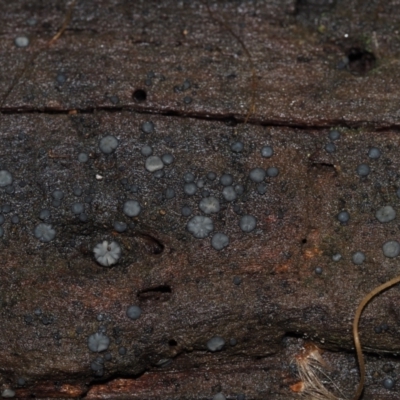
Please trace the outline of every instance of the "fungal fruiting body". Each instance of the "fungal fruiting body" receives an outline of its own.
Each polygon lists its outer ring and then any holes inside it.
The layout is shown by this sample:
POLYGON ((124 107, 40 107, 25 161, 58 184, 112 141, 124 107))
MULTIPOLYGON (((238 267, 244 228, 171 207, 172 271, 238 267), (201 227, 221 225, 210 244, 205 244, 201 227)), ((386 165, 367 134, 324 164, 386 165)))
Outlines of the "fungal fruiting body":
POLYGON ((229 242, 229 240, 228 236, 223 233, 217 232, 219 233, 215 233, 211 241, 212 247, 216 250, 221 250, 227 246, 228 246, 229 242))
POLYGON ((110 154, 114 152, 118 146, 119 142, 117 138, 111 135, 108 135, 104 137, 99 141, 99 147, 101 151, 105 154, 110 154))
POLYGON ((188 231, 196 238, 200 239, 204 239, 206 237, 214 230, 214 226, 213 222, 209 217, 201 216, 194 216, 188 221, 187 226, 188 231))
POLYGON ((121 255, 121 247, 114 241, 110 243, 107 241, 103 241, 102 243, 98 243, 93 250, 95 258, 98 263, 103 266, 111 266, 117 263, 121 255))
POLYGON ((216 213, 220 211, 220 203, 218 199, 215 197, 211 196, 209 197, 204 198, 200 201, 199 206, 200 210, 206 214, 216 213))
POLYGON ((13 182, 13 179, 11 173, 6 170, 0 170, 0 187, 5 187, 9 185, 13 182))
POLYGON ((97 332, 88 337, 88 348, 93 352, 101 352, 108 349, 110 343, 110 339, 105 335, 101 333, 97 332))
POLYGON ((219 336, 215 336, 208 340, 208 341, 206 345, 207 349, 212 352, 221 351, 225 344, 225 340, 221 337, 219 336))
POLYGON ((123 212, 126 216, 131 217, 135 217, 139 215, 141 211, 141 207, 139 202, 135 200, 127 200, 124 204, 123 208, 123 212))
POLYGON ((56 233, 55 231, 50 224, 41 223, 36 226, 34 230, 34 234, 36 238, 43 242, 49 242, 55 238, 56 233))
POLYGON ((126 312, 127 317, 133 320, 135 320, 139 318, 142 313, 142 311, 140 307, 135 305, 131 305, 133 306, 129 306, 126 312))

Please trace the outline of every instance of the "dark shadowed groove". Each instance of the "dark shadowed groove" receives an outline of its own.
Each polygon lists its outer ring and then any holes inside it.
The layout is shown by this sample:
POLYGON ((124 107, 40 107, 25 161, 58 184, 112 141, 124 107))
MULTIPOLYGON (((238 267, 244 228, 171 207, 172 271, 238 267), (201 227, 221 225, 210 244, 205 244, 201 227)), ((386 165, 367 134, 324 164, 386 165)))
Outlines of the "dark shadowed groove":
MULTIPOLYGON (((82 109, 63 109, 43 108, 39 109, 29 108, 0 108, 0 114, 7 115, 41 114, 56 115, 69 115, 76 111, 79 114, 92 114, 99 111, 106 111, 111 113, 115 113, 125 111, 131 111, 142 114, 168 116, 172 116, 180 118, 187 118, 199 120, 222 122, 231 123, 233 121, 238 124, 244 124, 246 118, 243 114, 239 116, 231 113, 219 114, 188 112, 184 112, 171 109, 159 109, 147 107, 130 106, 118 107, 102 106, 82 109)), ((306 130, 310 129, 315 130, 322 130, 334 127, 350 128, 354 129, 361 128, 368 128, 380 132, 400 130, 400 124, 388 124, 362 120, 358 121, 348 122, 341 120, 327 120, 315 124, 311 124, 299 122, 295 123, 282 121, 273 119, 259 119, 253 117, 245 123, 251 125, 271 127, 285 127, 306 130)))

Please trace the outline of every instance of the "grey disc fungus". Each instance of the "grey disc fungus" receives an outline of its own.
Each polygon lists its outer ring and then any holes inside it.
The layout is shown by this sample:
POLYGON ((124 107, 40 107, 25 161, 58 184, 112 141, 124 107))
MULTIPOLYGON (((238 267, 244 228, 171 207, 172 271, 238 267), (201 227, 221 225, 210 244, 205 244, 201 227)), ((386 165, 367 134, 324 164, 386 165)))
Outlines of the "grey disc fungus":
POLYGON ((205 238, 214 230, 214 226, 213 222, 210 217, 200 216, 194 216, 188 221, 187 226, 188 231, 196 238, 201 239, 205 238))
POLYGON ((153 133, 154 131, 154 124, 148 120, 141 125, 141 129, 144 133, 149 134, 153 133))
POLYGON ((340 261, 342 257, 343 256, 339 253, 335 253, 332 257, 332 260, 336 262, 340 261))
POLYGON ((339 139, 340 137, 340 132, 337 130, 331 130, 328 135, 330 140, 334 141, 339 139))
POLYGON ((15 46, 20 48, 24 48, 29 46, 29 42, 30 42, 28 37, 24 36, 19 36, 15 38, 14 42, 15 46))
POLYGON ((395 219, 396 215, 396 211, 390 206, 386 206, 382 207, 377 211, 375 215, 378 221, 382 223, 386 223, 391 221, 395 219))
POLYGON ((151 146, 147 145, 144 145, 141 149, 141 154, 146 157, 148 157, 152 155, 153 154, 153 150, 151 146))
POLYGON ((152 172, 154 172, 163 169, 164 165, 164 164, 160 157, 156 156, 148 156, 145 162, 145 167, 147 171, 152 172))
POLYGON ((192 213, 192 209, 188 206, 183 206, 181 209, 181 215, 185 217, 187 217, 191 215, 192 213))
POLYGON ((117 148, 119 144, 119 143, 118 139, 114 136, 112 135, 108 135, 104 137, 99 141, 99 148, 103 154, 110 154, 114 152, 117 148))
POLYGON ((52 192, 52 196, 54 199, 55 200, 62 200, 64 197, 64 192, 61 190, 57 189, 52 192))
POLYGON ((163 163, 166 165, 171 165, 174 161, 174 157, 170 154, 163 154, 161 158, 163 163))
POLYGON ((260 168, 255 168, 251 170, 249 174, 249 178, 254 182, 258 183, 262 182, 265 178, 266 177, 266 173, 264 169, 260 168))
POLYGON ((381 152, 378 148, 374 147, 373 147, 369 149, 368 153, 368 157, 372 159, 377 159, 381 156, 381 152))
POLYGON ((224 186, 228 186, 232 185, 233 181, 233 176, 230 174, 223 174, 220 178, 220 183, 224 186))
POLYGON ((385 378, 382 383, 382 384, 384 388, 389 390, 393 389, 394 385, 395 385, 395 381, 391 378, 385 378))
POLYGON ((114 241, 110 243, 108 241, 104 241, 96 245, 93 250, 96 261, 102 266, 108 267, 113 265, 117 263, 120 258, 121 254, 121 247, 114 241))
POLYGON ((267 176, 270 177, 274 177, 278 176, 279 172, 279 169, 275 167, 269 167, 267 170, 267 176))
POLYGON ((90 351, 95 352, 101 352, 107 350, 110 344, 110 340, 107 336, 102 333, 97 332, 89 336, 88 341, 88 347, 90 351))
POLYGON ((231 150, 234 152, 239 153, 243 151, 244 147, 244 146, 243 142, 239 141, 234 143, 231 146, 231 150))
POLYGON ((153 173, 153 177, 154 177, 158 179, 163 178, 165 175, 165 171, 161 170, 159 170, 153 173))
POLYGON ((235 276, 233 279, 233 283, 237 286, 239 286, 242 282, 242 278, 238 276, 235 276))
POLYGON ((220 211, 220 203, 218 199, 212 196, 204 198, 200 201, 199 206, 200 210, 206 214, 216 213, 220 211))
POLYGON ((190 183, 194 182, 195 178, 194 174, 190 172, 188 172, 183 175, 183 178, 186 183, 190 183))
POLYGON ((239 195, 242 195, 243 194, 245 189, 243 185, 239 184, 236 184, 234 188, 236 193, 239 195))
POLYGON ((71 206, 71 212, 74 214, 81 214, 84 210, 84 204, 82 203, 73 203, 71 206))
POLYGON ((55 238, 56 232, 52 227, 50 224, 40 223, 35 227, 34 232, 34 236, 38 239, 43 242, 49 242, 55 238))
POLYGON ((13 194, 15 191, 15 187, 13 185, 9 185, 5 188, 5 192, 8 194, 13 194))
POLYGON ((135 305, 132 305, 128 307, 126 313, 127 317, 133 320, 136 320, 141 316, 142 312, 141 308, 139 306, 135 305))
POLYGON ((357 265, 361 265, 365 260, 365 258, 366 258, 364 253, 360 251, 358 251, 352 255, 352 259, 353 263, 357 265))
POLYGON ((75 187, 73 190, 73 194, 78 197, 82 196, 83 192, 83 190, 79 187, 75 187))
POLYGON ((104 362, 101 362, 104 360, 96 359, 90 365, 91 370, 96 371, 102 370, 104 366, 103 367, 104 362))
POLYGON ((176 194, 174 189, 172 188, 167 188, 164 193, 166 199, 170 199, 174 198, 176 194))
POLYGON ((273 148, 270 146, 264 146, 261 150, 261 156, 265 158, 271 158, 274 153, 273 148))
POLYGON ((24 378, 20 377, 19 379, 18 377, 17 384, 19 386, 25 386, 26 382, 26 380, 24 378))
POLYGON ((141 211, 141 206, 139 202, 135 200, 127 200, 124 204, 123 208, 123 212, 126 216, 131 217, 135 217, 139 215, 141 211))
POLYGON ((125 232, 127 229, 127 224, 124 222, 118 221, 114 221, 113 226, 114 230, 120 233, 125 232))
POLYGON ((250 215, 246 215, 242 216, 239 222, 239 225, 242 231, 248 233, 254 230, 256 226, 257 222, 257 220, 254 216, 250 215))
POLYGON ((81 213, 79 216, 79 220, 82 222, 87 222, 88 218, 88 215, 85 213, 81 213))
POLYGON ((0 170, 0 187, 5 187, 9 185, 13 182, 13 179, 11 173, 6 170, 0 170))
POLYGON ((325 151, 330 154, 335 152, 336 150, 336 146, 332 143, 327 143, 325 146, 325 151))
POLYGON ((212 400, 226 400, 226 397, 222 394, 224 393, 219 392, 221 393, 218 393, 214 395, 212 400))
POLYGON ((199 179, 196 184, 198 188, 203 188, 205 186, 205 182, 204 179, 199 179))
POLYGON ((208 340, 206 347, 207 346, 208 351, 214 352, 222 350, 225 344, 225 340, 221 337, 219 336, 215 336, 208 340))
POLYGON ((40 212, 39 217, 41 220, 46 220, 50 218, 51 214, 50 210, 46 209, 42 209, 40 212))
POLYGON ((192 182, 190 183, 185 183, 184 188, 184 193, 189 196, 191 196, 195 194, 197 192, 198 188, 196 184, 192 182))
POLYGON ((229 240, 228 236, 223 233, 218 232, 213 235, 211 242, 213 248, 218 251, 222 250, 224 248, 229 245, 229 240))
POLYGON ((346 211, 342 211, 337 215, 337 219, 342 223, 345 223, 349 221, 350 217, 349 213, 346 211))
POLYGON ((222 194, 225 200, 229 202, 233 201, 237 198, 237 194, 233 186, 228 186, 223 188, 222 194))
POLYGON ((11 398, 15 397, 16 393, 15 391, 10 388, 7 388, 3 390, 1 394, 1 397, 6 398, 11 398))
POLYGON ((66 83, 67 77, 64 73, 61 72, 57 74, 56 79, 57 83, 61 86, 66 83))
POLYGON ((264 195, 267 191, 268 186, 267 185, 266 183, 260 183, 257 187, 257 191, 260 195, 264 195))
POLYGON ((359 164, 357 168, 357 173, 360 177, 364 177, 369 175, 370 173, 370 167, 366 164, 359 164))
POLYGON ((212 172, 209 172, 207 175, 207 179, 211 181, 214 181, 215 180, 217 176, 216 173, 212 172))
POLYGON ((87 153, 81 152, 83 153, 79 153, 77 158, 80 163, 86 163, 89 159, 89 157, 87 153))
POLYGON ((400 253, 400 243, 397 241, 388 241, 384 243, 382 248, 384 256, 389 258, 393 258, 397 257, 400 253))

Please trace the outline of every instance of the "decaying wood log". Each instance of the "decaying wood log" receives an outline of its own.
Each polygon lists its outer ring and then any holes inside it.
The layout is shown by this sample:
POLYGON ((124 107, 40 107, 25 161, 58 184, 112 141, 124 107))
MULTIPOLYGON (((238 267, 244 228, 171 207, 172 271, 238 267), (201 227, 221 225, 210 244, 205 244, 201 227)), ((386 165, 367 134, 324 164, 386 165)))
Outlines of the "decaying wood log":
MULTIPOLYGON (((15 392, 17 397, 83 397, 90 399, 210 399, 219 392, 230 399, 299 399, 289 388, 299 380, 293 360, 308 339, 324 349, 331 379, 350 398, 359 378, 350 327, 359 302, 366 293, 399 273, 397 256, 399 195, 399 81, 397 77, 399 45, 397 2, 272 1, 210 2, 209 7, 201 1, 76 2, 68 28, 52 45, 47 44, 63 23, 68 7, 67 2, 8 2, 0 15, 0 112, 0 232, 1 268, 0 383, 4 395, 15 392), (242 39, 251 56, 257 84, 254 92, 248 56, 226 26, 242 39), (126 311, 134 304, 142 311, 138 319, 131 319, 126 311), (254 97, 254 111, 245 125, 245 120, 254 97), (115 241, 117 250, 107 247, 115 241)), ((365 311, 360 326, 362 344, 368 353, 366 399, 397 399, 399 389, 392 386, 400 370, 396 357, 400 350, 398 292, 395 288, 376 298, 365 311)))

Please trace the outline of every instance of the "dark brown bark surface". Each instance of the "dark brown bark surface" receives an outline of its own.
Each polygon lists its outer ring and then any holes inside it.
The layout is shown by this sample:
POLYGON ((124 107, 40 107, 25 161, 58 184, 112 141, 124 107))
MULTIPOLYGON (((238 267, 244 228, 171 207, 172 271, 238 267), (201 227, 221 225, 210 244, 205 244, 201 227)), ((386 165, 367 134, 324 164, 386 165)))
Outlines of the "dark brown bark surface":
MULTIPOLYGON (((399 238, 398 218, 382 225, 375 217, 376 211, 387 204, 400 211, 397 191, 400 186, 398 57, 400 48, 398 2, 276 1, 210 2, 210 15, 204 2, 147 2, 78 1, 65 34, 49 47, 48 43, 62 24, 68 9, 66 2, 6 2, 0 14, 0 169, 11 172, 13 184, 0 188, 0 210, 5 219, 0 240, 1 266, 0 385, 13 388, 19 397, 85 397, 89 399, 210 399, 219 391, 232 400, 241 392, 249 399, 297 399, 288 387, 299 379, 291 363, 305 341, 312 340, 324 349, 332 380, 350 396, 359 378, 350 329, 356 307, 366 293, 399 273, 398 258, 384 257, 382 244, 399 238), (220 200, 220 211, 209 215, 215 227, 209 237, 197 240, 186 227, 192 216, 203 215, 198 202, 210 195, 220 200), (93 247, 104 240, 119 242, 122 258, 110 269, 95 262, 93 247), (175 162, 164 167, 162 177, 147 171, 141 148, 150 144, 154 155, 172 154, 175 162), (52 212, 47 221, 57 231, 54 240, 43 244, 33 234, 43 208, 52 212), (225 201, 219 177, 227 173, 244 189, 234 201, 225 201), (88 337, 101 329, 111 339, 107 352, 93 353, 88 348, 88 337), (255 183, 249 177, 250 170, 277 167, 280 175, 255 183), (99 149, 99 140, 109 134, 118 138, 118 148, 108 156, 99 149), (123 214, 123 204, 130 199, 139 201, 143 210, 132 219, 123 214), (229 246, 217 252, 210 243, 217 231, 229 236, 229 246), (243 232, 238 224, 243 215, 254 215, 258 224, 252 232, 243 232), (192 172, 198 190, 191 196, 184 193, 184 174, 192 172), (225 345, 220 352, 208 352, 206 342, 214 336, 224 337, 225 345), (143 315, 135 322, 125 316, 128 305, 140 305, 143 315), (341 135, 331 153, 327 151, 329 129, 338 129, 341 135), (71 212, 72 204, 84 203, 85 222, 71 212), (31 40, 27 48, 15 47, 14 38, 26 34, 31 40), (356 251, 365 252, 366 262, 356 266, 351 258, 356 251), (351 219, 344 225, 337 220, 337 213, 347 209, 351 219), (261 148, 267 144, 275 149, 272 158, 261 157, 261 148), (97 376, 91 365, 99 356, 105 362, 97 376), (367 177, 357 175, 358 165, 367 164, 371 171, 367 177), (378 160, 367 157, 371 146, 381 150, 378 160), (126 222, 128 229, 119 233, 113 228, 116 221, 126 222), (151 120, 155 131, 145 134, 141 125, 151 120), (59 205, 51 195, 57 189, 65 194, 59 205), (237 140, 245 144, 242 152, 231 150, 237 140), (90 156, 86 163, 78 162, 79 152, 90 156), (193 213, 185 218, 180 211, 186 205, 193 213), (215 172, 217 180, 207 179, 208 172, 215 172), (253 105, 254 111, 245 125, 245 119, 253 105), (83 190, 81 197, 73 194, 77 187, 83 190), (103 359, 108 351, 112 360, 103 359)), ((396 288, 381 295, 368 306, 361 321, 361 340, 368 354, 365 399, 398 399, 398 389, 388 390, 381 385, 384 378, 396 378, 400 371, 399 296, 396 288)))

